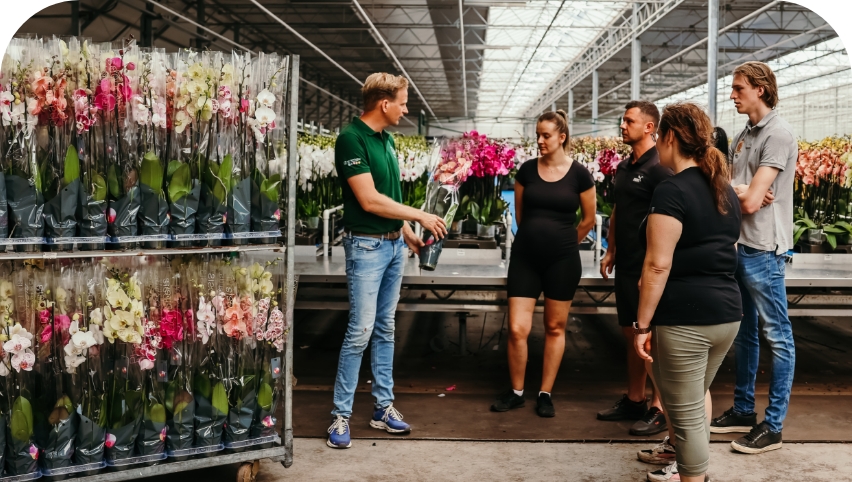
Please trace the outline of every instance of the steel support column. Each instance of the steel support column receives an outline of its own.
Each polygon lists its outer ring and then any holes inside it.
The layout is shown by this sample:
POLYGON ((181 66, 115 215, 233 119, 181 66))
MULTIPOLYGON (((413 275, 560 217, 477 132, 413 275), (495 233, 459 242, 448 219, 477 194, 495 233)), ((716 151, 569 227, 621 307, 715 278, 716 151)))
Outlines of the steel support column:
POLYGON ((568 111, 567 109, 569 128, 569 133, 573 132, 574 108, 574 100, 573 89, 568 91, 568 111))
POLYGON ((717 121, 717 101, 718 79, 718 47, 719 25, 719 0, 708 0, 708 40, 707 45, 708 83, 708 112, 711 122, 715 125, 717 121))
POLYGON ((593 131, 593 135, 596 135, 598 131, 598 127, 597 125, 598 121, 599 107, 599 77, 598 70, 594 70, 592 74, 592 115, 593 131))
POLYGON ((639 38, 639 9, 642 5, 638 3, 634 3, 631 23, 634 34, 632 42, 631 57, 631 100, 639 100, 641 95, 640 79, 642 51, 641 46, 641 42, 639 38))

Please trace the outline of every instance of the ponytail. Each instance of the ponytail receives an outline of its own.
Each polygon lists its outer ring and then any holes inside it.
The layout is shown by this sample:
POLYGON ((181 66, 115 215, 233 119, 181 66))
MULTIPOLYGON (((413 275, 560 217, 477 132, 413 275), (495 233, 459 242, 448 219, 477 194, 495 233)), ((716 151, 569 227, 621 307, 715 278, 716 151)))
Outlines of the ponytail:
POLYGON ((720 150, 715 147, 714 130, 709 118, 702 108, 693 103, 684 102, 667 105, 663 111, 659 129, 660 137, 665 137, 670 133, 677 139, 678 149, 681 155, 694 160, 710 185, 718 212, 725 215, 731 206, 728 195, 730 187, 729 183, 730 175, 726 156, 720 150))

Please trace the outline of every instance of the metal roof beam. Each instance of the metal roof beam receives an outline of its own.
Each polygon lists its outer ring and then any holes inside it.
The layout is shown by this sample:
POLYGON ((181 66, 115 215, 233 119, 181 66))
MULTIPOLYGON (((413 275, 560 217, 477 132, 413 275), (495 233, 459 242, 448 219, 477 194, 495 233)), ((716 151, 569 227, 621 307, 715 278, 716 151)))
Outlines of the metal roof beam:
MULTIPOLYGON (((665 0, 660 2, 646 3, 640 6, 637 14, 639 18, 637 28, 624 28, 624 24, 612 24, 605 28, 590 44, 587 49, 575 58, 569 65, 538 97, 525 111, 527 116, 532 117, 544 111, 592 72, 605 62, 631 43, 633 38, 641 34, 683 2, 685 0, 665 0)), ((619 17, 630 26, 630 19, 627 13, 632 14, 633 5, 628 5, 619 17)))

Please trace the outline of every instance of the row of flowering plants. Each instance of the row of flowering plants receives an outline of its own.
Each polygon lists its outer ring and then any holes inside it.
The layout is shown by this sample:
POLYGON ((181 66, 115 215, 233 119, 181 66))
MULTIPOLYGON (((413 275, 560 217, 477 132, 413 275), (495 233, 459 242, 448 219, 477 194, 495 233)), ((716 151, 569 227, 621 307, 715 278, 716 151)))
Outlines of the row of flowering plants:
POLYGON ((262 262, 203 258, 198 255, 174 262, 148 259, 97 263, 82 260, 39 263, 13 262, 0 266, 0 374, 0 471, 5 477, 42 473, 47 476, 70 472, 93 472, 107 466, 121 467, 218 451, 271 443, 275 437, 276 413, 281 394, 281 360, 288 329, 280 301, 282 290, 278 258, 269 258, 262 262))
POLYGON ((0 65, 0 192, 0 237, 26 251, 44 243, 55 249, 114 243, 185 241, 216 244, 223 238, 238 240, 254 238, 251 234, 278 231, 285 150, 282 120, 288 72, 287 59, 276 54, 182 50, 168 55, 163 49, 139 48, 134 40, 97 44, 79 38, 61 39, 13 38, 0 65))
POLYGON ((800 141, 794 185, 794 240, 798 243, 807 234, 806 239, 815 244, 821 244, 824 240, 834 249, 838 244, 849 245, 852 232, 852 137, 829 137, 816 142, 800 141))

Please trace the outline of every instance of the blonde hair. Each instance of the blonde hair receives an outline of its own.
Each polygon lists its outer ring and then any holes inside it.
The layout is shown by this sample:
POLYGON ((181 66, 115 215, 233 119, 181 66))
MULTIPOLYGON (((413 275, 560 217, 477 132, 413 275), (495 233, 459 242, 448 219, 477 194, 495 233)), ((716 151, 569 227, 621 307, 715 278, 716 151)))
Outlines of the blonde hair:
POLYGON ((362 88, 362 93, 365 111, 371 111, 383 100, 394 100, 398 92, 408 88, 409 82, 405 77, 392 75, 387 73, 372 73, 366 80, 362 88))
POLYGON ((734 70, 733 75, 742 75, 748 82, 752 86, 756 88, 760 87, 764 87, 764 94, 760 97, 770 108, 774 108, 777 104, 779 99, 778 94, 777 80, 773 71, 767 64, 756 61, 749 61, 739 66, 734 70))

